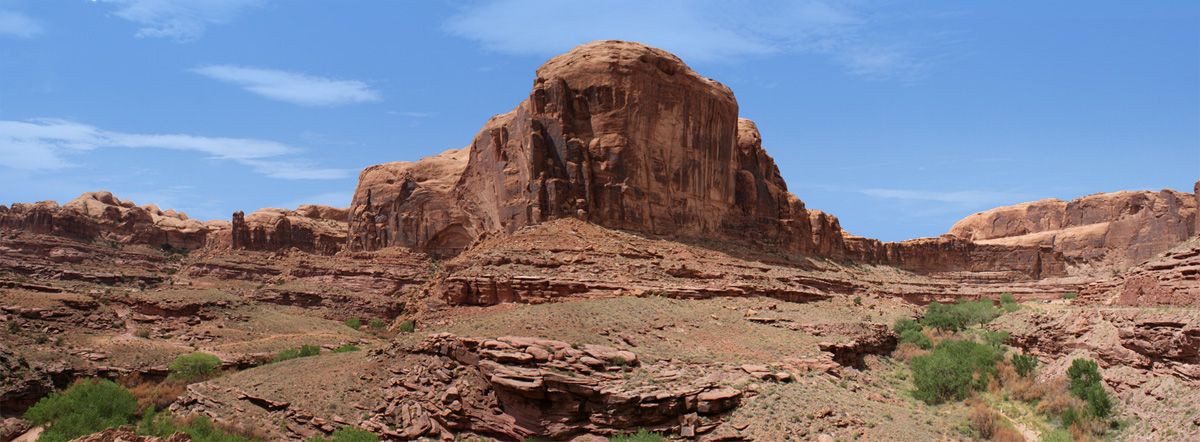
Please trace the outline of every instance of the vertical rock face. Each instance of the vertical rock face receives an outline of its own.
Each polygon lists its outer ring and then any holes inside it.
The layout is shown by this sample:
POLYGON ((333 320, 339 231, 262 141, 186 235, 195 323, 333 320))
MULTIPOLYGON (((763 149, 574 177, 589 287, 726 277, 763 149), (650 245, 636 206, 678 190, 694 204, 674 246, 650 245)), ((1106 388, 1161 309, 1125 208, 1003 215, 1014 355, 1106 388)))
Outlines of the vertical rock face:
POLYGON ((1094 194, 1067 202, 1051 199, 998 208, 969 216, 955 224, 950 231, 951 235, 980 244, 999 245, 1049 246, 1062 253, 1073 266, 1100 265, 1124 268, 1155 256, 1193 235, 1197 230, 1197 200, 1195 195, 1171 190, 1156 192, 1142 191, 1094 194))
MULTIPOLYGON (((305 252, 326 255, 331 255, 343 250, 346 240, 348 209, 341 209, 324 206, 302 205, 295 211, 272 208, 264 208, 247 215, 240 211, 234 212, 229 230, 228 243, 231 248, 266 251, 274 251, 295 248, 305 252)), ((222 236, 221 232, 213 236, 222 236)), ((217 244, 224 242, 218 239, 217 244)))
MULTIPOLYGON (((605 226, 657 234, 756 241, 802 252, 817 252, 811 220, 801 201, 789 193, 773 161, 762 147, 759 132, 751 121, 737 118, 738 108, 731 90, 717 82, 700 76, 670 53, 637 43, 606 41, 582 45, 541 65, 529 98, 510 112, 490 119, 466 150, 448 152, 414 163, 394 163, 370 167, 361 174, 351 213, 349 246, 353 251, 397 245, 436 252, 461 250, 486 231, 512 232, 519 227, 557 218, 576 217, 605 226)), ((840 232, 821 236, 820 249, 842 249, 840 232)), ((816 217, 825 228, 836 228, 836 218, 816 217)))
POLYGON ((168 246, 178 249, 195 249, 206 245, 206 237, 212 225, 188 218, 185 214, 168 209, 164 211, 152 204, 137 206, 131 201, 118 199, 109 192, 85 192, 77 198, 61 206, 53 201, 44 201, 33 204, 16 203, 8 210, 0 214, 0 226, 26 230, 32 232, 82 238, 97 238, 124 243, 137 243, 155 246, 168 246))

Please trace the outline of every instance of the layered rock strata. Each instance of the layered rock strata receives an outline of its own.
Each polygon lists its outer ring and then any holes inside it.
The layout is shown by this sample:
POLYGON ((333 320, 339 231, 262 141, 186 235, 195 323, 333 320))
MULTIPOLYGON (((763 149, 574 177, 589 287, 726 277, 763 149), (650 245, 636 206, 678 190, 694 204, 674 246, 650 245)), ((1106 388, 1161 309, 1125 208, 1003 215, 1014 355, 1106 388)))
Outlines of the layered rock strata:
POLYGON ((1194 239, 1175 250, 1169 251, 1159 258, 1147 262, 1088 285, 1080 290, 1077 302, 1081 303, 1123 306, 1172 306, 1189 307, 1200 306, 1200 240, 1194 239))
POLYGON ((672 382, 679 374, 651 372, 659 381, 653 385, 637 387, 623 374, 641 364, 635 353, 590 343, 575 347, 561 341, 522 337, 503 337, 496 339, 473 339, 440 333, 400 352, 434 358, 413 369, 394 370, 399 375, 388 382, 390 400, 383 410, 361 426, 400 440, 451 435, 463 431, 504 439, 521 440, 536 436, 561 441, 581 433, 613 434, 630 428, 650 428, 697 436, 711 431, 721 424, 720 415, 739 405, 742 392, 703 378, 685 382, 672 382))
POLYGON ((1063 255, 1070 267, 1093 268, 1101 271, 1113 268, 1122 269, 1151 258, 1196 234, 1198 200, 1196 195, 1165 189, 1159 192, 1139 191, 1094 194, 1067 202, 1049 199, 998 208, 968 216, 954 225, 949 234, 958 238, 989 246, 1047 246, 1063 255))
POLYGON ((203 248, 231 248, 264 251, 288 250, 294 248, 310 253, 332 255, 344 249, 349 209, 304 204, 295 210, 265 208, 245 216, 241 211, 233 213, 232 221, 215 220, 200 222, 172 209, 162 210, 152 204, 137 206, 133 202, 116 198, 111 192, 88 192, 60 207, 54 200, 35 203, 15 203, 10 207, 0 206, 0 228, 19 229, 27 232, 81 239, 97 239, 117 244, 141 244, 173 251, 185 251, 203 248))
POLYGON ((738 106, 731 91, 721 83, 699 76, 670 53, 636 43, 604 41, 582 45, 540 66, 530 96, 512 111, 490 119, 468 147, 412 163, 392 163, 370 167, 361 174, 351 209, 349 248, 358 251, 398 245, 435 253, 456 254, 485 232, 512 232, 521 227, 557 218, 574 217, 608 227, 692 238, 735 239, 781 247, 787 250, 825 255, 840 253, 843 245, 835 217, 807 211, 800 200, 788 192, 776 166, 761 144, 761 136, 752 121, 738 118, 738 106))

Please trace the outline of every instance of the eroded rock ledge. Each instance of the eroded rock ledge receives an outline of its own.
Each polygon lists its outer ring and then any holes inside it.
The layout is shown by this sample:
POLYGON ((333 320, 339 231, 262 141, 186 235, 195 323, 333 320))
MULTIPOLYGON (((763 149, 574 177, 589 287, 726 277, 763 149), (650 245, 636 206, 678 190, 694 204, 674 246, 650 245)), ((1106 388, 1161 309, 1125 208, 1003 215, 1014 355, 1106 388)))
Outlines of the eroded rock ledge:
POLYGON ((559 440, 582 433, 612 434, 618 431, 641 427, 693 435, 703 435, 722 425, 720 415, 738 406, 743 392, 719 385, 714 378, 683 376, 679 368, 673 371, 654 366, 638 371, 657 382, 637 387, 629 374, 632 368, 643 364, 634 353, 600 345, 572 345, 561 341, 523 337, 503 337, 496 339, 461 338, 450 333, 432 335, 412 347, 399 346, 386 351, 403 357, 390 370, 397 375, 386 383, 390 402, 361 426, 401 440, 469 432, 505 439, 520 440, 535 436, 559 440), (699 416, 710 417, 703 424, 699 416))

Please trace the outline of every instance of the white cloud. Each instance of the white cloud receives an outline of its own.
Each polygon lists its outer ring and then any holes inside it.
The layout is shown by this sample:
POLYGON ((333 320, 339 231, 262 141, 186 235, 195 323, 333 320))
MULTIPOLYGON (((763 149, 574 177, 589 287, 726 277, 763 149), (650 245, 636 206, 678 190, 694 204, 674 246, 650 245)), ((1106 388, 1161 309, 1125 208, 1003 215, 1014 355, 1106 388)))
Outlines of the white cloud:
POLYGON ((223 65, 212 65, 193 69, 190 71, 215 79, 237 85, 248 91, 276 100, 307 106, 328 106, 364 102, 375 102, 381 100, 379 92, 371 89, 364 82, 355 80, 335 80, 327 78, 277 70, 223 65))
POLYGON ((104 2, 118 5, 117 16, 143 26, 136 33, 136 37, 163 37, 182 42, 194 40, 202 36, 207 26, 228 23, 247 11, 265 4, 267 0, 103 0, 104 2))
POLYGON ((0 11, 0 35, 6 35, 15 37, 28 39, 43 33, 42 27, 35 21, 26 15, 17 12, 9 11, 0 11))
POLYGON ((57 170, 75 166, 67 158, 72 155, 99 148, 151 148, 204 153, 214 160, 230 160, 252 167, 255 172, 274 178, 289 179, 336 179, 349 176, 350 170, 318 167, 311 161, 292 159, 282 159, 278 157, 299 153, 299 149, 281 143, 264 140, 241 138, 208 137, 174 134, 131 134, 101 130, 92 126, 58 119, 42 119, 27 121, 0 121, 0 167, 28 171, 57 170))
POLYGON ((851 74, 909 80, 920 77, 930 63, 918 54, 919 45, 909 41, 913 36, 900 36, 884 31, 879 12, 869 10, 865 2, 843 2, 816 0, 794 1, 666 0, 662 1, 620 0, 613 2, 577 2, 553 0, 485 0, 463 9, 444 24, 444 29, 452 35, 478 41, 488 50, 525 55, 549 56, 564 52, 576 45, 596 40, 613 39, 637 41, 665 49, 688 61, 725 61, 776 53, 796 52, 827 55, 851 74), (588 17, 584 20, 570 20, 563 17, 588 17))

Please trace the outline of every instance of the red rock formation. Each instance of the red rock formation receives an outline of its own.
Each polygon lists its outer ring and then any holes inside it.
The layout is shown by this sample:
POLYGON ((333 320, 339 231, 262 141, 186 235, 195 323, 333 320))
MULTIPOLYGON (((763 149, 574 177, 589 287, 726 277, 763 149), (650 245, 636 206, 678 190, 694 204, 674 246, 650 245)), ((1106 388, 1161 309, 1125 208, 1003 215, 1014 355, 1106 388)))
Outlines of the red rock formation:
POLYGON ((1062 253, 1071 266, 1111 267, 1124 268, 1150 258, 1172 247, 1196 233, 1198 203, 1194 195, 1167 189, 1156 193, 1147 191, 1104 193, 1087 196, 1067 202, 1051 199, 998 208, 968 216, 954 225, 949 232, 953 236, 985 245, 1024 246, 1049 246, 1062 253))
POLYGON ((295 211, 271 208, 261 209, 247 216, 240 211, 234 212, 229 233, 229 241, 232 248, 265 251, 275 251, 295 248, 308 253, 331 255, 343 250, 346 240, 347 225, 344 220, 348 217, 348 209, 341 209, 325 206, 303 205, 295 211))
POLYGON ((1160 258, 1139 265, 1100 281, 1089 284, 1079 292, 1078 302, 1126 306, 1200 306, 1200 240, 1194 240, 1177 250, 1171 251, 1160 258))
POLYGON ((945 235, 938 238, 922 238, 898 242, 882 242, 872 239, 847 235, 845 241, 849 256, 857 262, 894 266, 917 272, 929 273, 946 272, 987 272, 1006 273, 1015 280, 1033 280, 1066 275, 1066 263, 1061 253, 1053 250, 1048 246, 1005 245, 981 244, 945 235))
POLYGON ((349 245, 352 250, 367 250, 394 245, 454 254, 488 231, 511 232, 520 227, 562 217, 575 217, 609 227, 695 238, 715 238, 751 241, 803 252, 836 252, 842 245, 835 218, 816 217, 828 231, 815 242, 810 216, 799 199, 787 192, 777 167, 761 145, 761 138, 753 122, 738 118, 737 103, 728 87, 696 74, 674 55, 636 43, 608 41, 585 44, 540 66, 530 97, 511 112, 491 118, 468 148, 411 163, 394 163, 367 168, 361 175, 352 208, 349 245))
POLYGON ((0 211, 0 226, 40 233, 79 238, 100 238, 114 242, 145 244, 155 246, 167 245, 177 249, 196 249, 204 246, 212 222, 202 223, 172 210, 162 211, 152 204, 137 206, 128 200, 118 200, 109 192, 88 192, 62 206, 52 201, 44 201, 33 204, 16 203, 6 211, 0 211))

